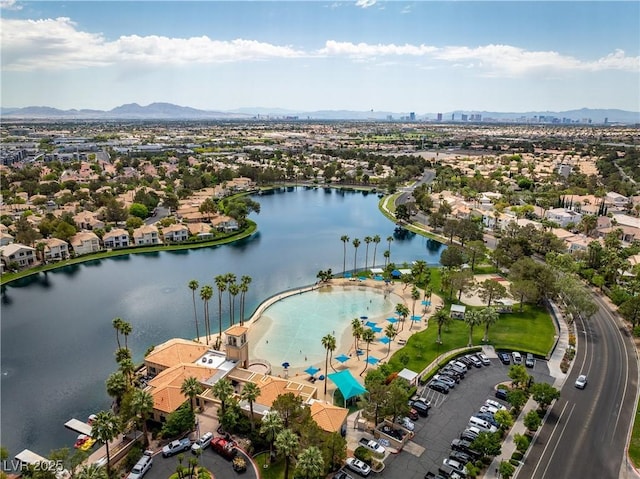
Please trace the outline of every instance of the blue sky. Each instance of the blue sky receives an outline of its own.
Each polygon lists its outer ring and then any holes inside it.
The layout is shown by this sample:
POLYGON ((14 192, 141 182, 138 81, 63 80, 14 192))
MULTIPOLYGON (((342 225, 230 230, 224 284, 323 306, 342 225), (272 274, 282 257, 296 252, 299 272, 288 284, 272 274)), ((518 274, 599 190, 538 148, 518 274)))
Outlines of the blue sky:
POLYGON ((158 101, 211 110, 228 110, 244 107, 274 107, 303 111, 336 109, 429 113, 463 110, 515 112, 583 108, 616 108, 640 112, 640 2, 517 1, 513 2, 389 1, 362 0, 346 2, 298 1, 141 1, 44 1, 0 0, 1 23, 2 107, 45 105, 60 108, 110 109, 125 103, 147 104, 158 101))

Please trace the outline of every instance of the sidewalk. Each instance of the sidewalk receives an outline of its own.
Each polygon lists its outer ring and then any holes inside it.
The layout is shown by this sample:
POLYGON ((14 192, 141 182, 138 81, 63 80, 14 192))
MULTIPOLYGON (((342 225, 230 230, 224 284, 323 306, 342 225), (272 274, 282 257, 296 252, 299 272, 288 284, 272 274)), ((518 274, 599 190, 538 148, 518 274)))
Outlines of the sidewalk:
MULTIPOLYGON (((483 477, 486 479, 500 479, 498 471, 499 466, 502 461, 509 461, 516 448, 514 441, 515 434, 523 434, 527 431, 523 423, 523 419, 529 411, 537 409, 537 404, 534 400, 530 398, 525 405, 505 439, 502 446, 502 450, 500 455, 495 457, 485 473, 483 477)), ((561 389, 565 381, 569 371, 565 374, 560 370, 560 365, 565 352, 569 345, 569 329, 563 319, 558 321, 559 325, 559 336, 558 341, 551 356, 548 361, 548 367, 551 376, 555 378, 553 385, 556 389, 561 389)), ((560 318, 561 315, 556 306, 552 304, 556 316, 560 318)), ((532 440, 530 447, 534 445, 537 435, 537 433, 532 440)), ((519 471, 517 467, 513 477, 517 478, 519 471)))

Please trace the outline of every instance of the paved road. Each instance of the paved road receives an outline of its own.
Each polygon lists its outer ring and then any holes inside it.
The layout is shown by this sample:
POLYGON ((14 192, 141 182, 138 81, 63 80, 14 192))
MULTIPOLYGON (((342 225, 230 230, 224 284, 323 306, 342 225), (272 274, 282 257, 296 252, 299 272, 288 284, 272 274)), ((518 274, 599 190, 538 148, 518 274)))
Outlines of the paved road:
MULTIPOLYGON (((238 473, 233 470, 231 463, 216 453, 210 447, 204 450, 200 458, 200 463, 218 478, 228 479, 230 478, 257 479, 256 472, 248 459, 245 455, 247 462, 247 471, 243 473, 238 473)), ((153 464, 151 468, 145 476, 145 479, 165 479, 175 472, 178 464, 178 455, 167 458, 163 458, 161 454, 158 454, 153 457, 153 464)), ((188 467, 190 458, 195 457, 190 451, 183 453, 183 465, 188 467)), ((244 454, 240 451, 239 454, 244 454)))
POLYGON ((626 470, 626 446, 628 434, 634 417, 636 393, 638 384, 638 367, 634 345, 628 331, 610 312, 600 298, 596 298, 601 308, 591 320, 577 322, 579 348, 572 371, 561 392, 561 396, 550 412, 549 419, 531 450, 525 464, 516 477, 520 479, 565 478, 587 478, 614 479, 626 476, 620 472, 626 470), (576 378, 581 372, 588 375, 587 389, 579 390, 573 386, 576 378))

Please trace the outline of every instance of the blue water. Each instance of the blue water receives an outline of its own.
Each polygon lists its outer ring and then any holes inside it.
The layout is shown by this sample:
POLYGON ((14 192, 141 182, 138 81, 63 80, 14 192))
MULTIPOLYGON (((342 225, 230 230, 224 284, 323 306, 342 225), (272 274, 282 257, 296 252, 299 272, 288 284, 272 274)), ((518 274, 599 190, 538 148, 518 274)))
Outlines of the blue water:
MULTIPOLYGON (((382 240, 377 249, 376 262, 382 265, 387 236, 394 235, 394 225, 377 210, 377 195, 299 188, 254 198, 261 203, 261 214, 252 216, 260 230, 251 238, 232 245, 184 251, 131 255, 80 264, 33 277, 2 288, 0 404, 1 408, 0 441, 12 455, 26 447, 45 455, 52 449, 72 445, 77 435, 62 426, 71 417, 85 419, 90 413, 110 407, 103 382, 117 368, 114 356, 116 342, 111 320, 119 316, 132 324, 133 332, 128 339, 136 361, 141 361, 147 348, 173 337, 195 337, 192 296, 186 284, 192 279, 215 286, 214 276, 230 272, 253 277, 246 300, 247 317, 265 298, 283 290, 314 283, 319 270, 332 268, 335 273, 343 269, 343 235, 362 240, 357 256, 358 269, 364 267, 365 255, 364 237, 379 234, 382 240)), ((391 246, 391 260, 399 264, 419 259, 437 265, 442 245, 419 236, 396 237, 391 246)), ((212 328, 216 330, 218 319, 217 295, 210 303, 212 328)), ((354 266, 354 247, 347 246, 347 269, 354 266)), ((228 301, 225 295, 223 303, 223 327, 228 324, 228 301)), ((202 325, 202 302, 196 298, 197 311, 202 325)), ((374 243, 369 246, 368 262, 371 267, 374 243)))

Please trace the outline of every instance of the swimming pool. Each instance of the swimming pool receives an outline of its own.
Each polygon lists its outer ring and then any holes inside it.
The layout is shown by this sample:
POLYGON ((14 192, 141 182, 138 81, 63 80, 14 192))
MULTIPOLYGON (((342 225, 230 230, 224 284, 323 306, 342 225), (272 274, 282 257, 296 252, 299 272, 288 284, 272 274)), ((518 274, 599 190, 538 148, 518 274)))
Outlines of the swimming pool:
MULTIPOLYGON (((351 320, 365 316, 371 321, 376 321, 381 328, 386 327, 385 318, 393 314, 396 306, 392 297, 380 290, 358 286, 324 288, 287 297, 268 307, 257 321, 251 325, 250 336, 250 357, 269 360, 275 368, 279 368, 284 362, 288 362, 291 368, 304 368, 312 364, 324 364, 326 351, 321 344, 321 338, 328 334, 332 334, 336 337, 337 347, 333 353, 334 357, 343 353, 348 353, 353 344, 353 338, 351 334, 351 320)), ((377 339, 382 336, 383 332, 376 334, 377 339)))

